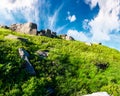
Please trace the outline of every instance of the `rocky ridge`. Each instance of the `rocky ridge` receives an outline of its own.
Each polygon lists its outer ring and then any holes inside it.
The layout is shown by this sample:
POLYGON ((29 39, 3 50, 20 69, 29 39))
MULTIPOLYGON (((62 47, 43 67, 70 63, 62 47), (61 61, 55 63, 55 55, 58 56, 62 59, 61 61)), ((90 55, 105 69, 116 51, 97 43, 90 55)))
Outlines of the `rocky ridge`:
POLYGON ((42 30, 38 31, 37 28, 37 24, 30 22, 26 22, 28 23, 20 24, 13 24, 8 27, 9 26, 4 25, 0 25, 0 28, 10 29, 10 30, 22 33, 27 34, 41 36, 46 36, 52 38, 59 38, 67 40, 74 40, 74 38, 70 36, 68 36, 65 34, 58 36, 56 32, 53 32, 49 29, 42 30))

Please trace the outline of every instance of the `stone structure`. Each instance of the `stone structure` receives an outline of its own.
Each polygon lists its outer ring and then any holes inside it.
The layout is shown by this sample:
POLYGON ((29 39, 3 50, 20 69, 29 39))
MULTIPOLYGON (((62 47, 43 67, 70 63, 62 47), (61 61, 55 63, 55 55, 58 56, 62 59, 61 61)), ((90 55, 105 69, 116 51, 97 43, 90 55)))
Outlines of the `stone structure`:
POLYGON ((37 25, 35 23, 27 22, 29 23, 21 24, 14 24, 10 26, 10 29, 14 31, 19 32, 26 34, 38 35, 37 34, 37 25))

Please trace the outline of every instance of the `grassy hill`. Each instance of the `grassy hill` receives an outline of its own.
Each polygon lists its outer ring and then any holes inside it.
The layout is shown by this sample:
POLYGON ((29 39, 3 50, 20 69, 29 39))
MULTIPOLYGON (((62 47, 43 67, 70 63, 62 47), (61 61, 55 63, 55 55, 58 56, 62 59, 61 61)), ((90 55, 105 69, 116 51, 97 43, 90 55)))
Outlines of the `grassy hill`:
POLYGON ((34 36, 17 33, 4 29, 0 29, 0 96, 55 96, 81 96, 84 94, 101 91, 105 91, 112 95, 113 96, 120 96, 120 52, 114 49, 109 48, 101 45, 95 45, 89 46, 82 42, 74 41, 68 41, 60 39, 50 38, 42 36, 34 36), (25 62, 20 57, 18 52, 18 48, 23 48, 29 52, 30 53, 30 57, 29 59, 34 68, 36 72, 36 76, 33 76, 28 73, 23 66, 25 62), (7 39, 4 37, 8 35, 11 34, 29 39, 27 40, 29 41, 25 42, 20 40, 12 39, 7 39), (47 50, 49 53, 48 57, 44 58, 43 58, 35 53, 39 50, 47 50))

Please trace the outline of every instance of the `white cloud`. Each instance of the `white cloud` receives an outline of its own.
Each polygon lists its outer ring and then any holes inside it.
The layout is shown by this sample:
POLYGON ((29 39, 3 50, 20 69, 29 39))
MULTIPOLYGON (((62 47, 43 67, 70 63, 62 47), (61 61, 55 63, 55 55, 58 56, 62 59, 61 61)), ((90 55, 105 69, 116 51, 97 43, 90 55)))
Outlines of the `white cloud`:
POLYGON ((68 13, 67 21, 68 19, 71 23, 72 22, 76 21, 76 16, 74 15, 70 15, 70 14, 69 10, 67 13, 68 13))
POLYGON ((57 28, 55 28, 58 17, 59 13, 63 6, 62 4, 57 10, 55 10, 54 14, 52 16, 48 16, 48 28, 52 29, 50 30, 55 30, 57 28))
POLYGON ((7 24, 15 23, 21 21, 19 20, 24 18, 26 20, 24 21, 30 22, 34 22, 38 23, 39 21, 39 15, 38 6, 36 6, 42 2, 39 2, 39 0, 0 0, 0 23, 6 23, 4 24, 8 23, 7 24))
POLYGON ((112 39, 111 34, 112 33, 116 34, 116 33, 120 31, 120 16, 119 18, 120 14, 120 1, 118 0, 86 0, 86 3, 90 5, 91 9, 95 7, 98 3, 99 8, 99 12, 98 12, 97 16, 88 22, 88 25, 90 29, 91 34, 93 35, 92 38, 93 41, 110 41, 112 39))
MULTIPOLYGON (((60 29, 55 27, 57 26, 56 24, 58 20, 59 16, 59 13, 63 6, 64 5, 62 5, 55 10, 53 15, 50 12, 51 4, 49 0, 0 0, 0 24, 11 25, 9 24, 15 23, 32 22, 36 23, 38 26, 39 27, 46 29, 46 28, 50 28, 52 30, 59 30, 57 29, 61 30, 60 29)), ((62 27, 63 28, 64 24, 62 27)))
POLYGON ((67 33, 68 36, 72 36, 75 40, 84 41, 88 41, 88 37, 82 32, 80 32, 76 30, 69 29, 67 33))

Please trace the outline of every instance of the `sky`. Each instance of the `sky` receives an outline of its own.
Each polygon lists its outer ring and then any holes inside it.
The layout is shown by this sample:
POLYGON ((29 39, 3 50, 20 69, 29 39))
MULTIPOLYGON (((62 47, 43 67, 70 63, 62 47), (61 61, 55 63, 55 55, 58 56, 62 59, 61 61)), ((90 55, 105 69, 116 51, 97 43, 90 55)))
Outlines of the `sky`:
POLYGON ((57 34, 66 34, 73 37, 76 40, 86 42, 100 42, 104 45, 120 50, 120 0, 0 0, 0 24, 6 25, 10 26, 9 25, 17 23, 21 23, 32 22, 37 24, 38 26, 38 30, 45 29, 50 29, 53 31, 57 32, 57 34))

